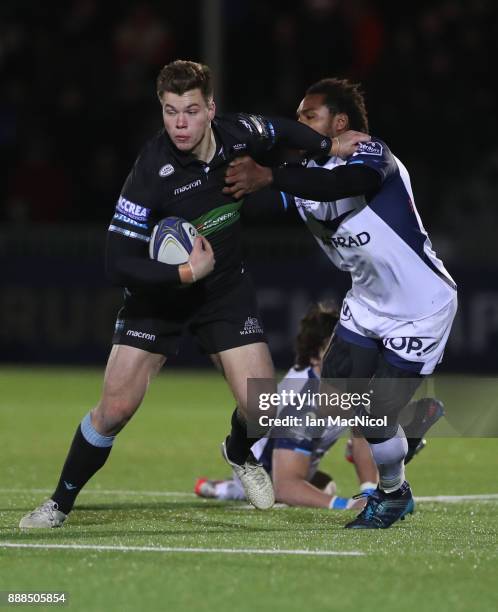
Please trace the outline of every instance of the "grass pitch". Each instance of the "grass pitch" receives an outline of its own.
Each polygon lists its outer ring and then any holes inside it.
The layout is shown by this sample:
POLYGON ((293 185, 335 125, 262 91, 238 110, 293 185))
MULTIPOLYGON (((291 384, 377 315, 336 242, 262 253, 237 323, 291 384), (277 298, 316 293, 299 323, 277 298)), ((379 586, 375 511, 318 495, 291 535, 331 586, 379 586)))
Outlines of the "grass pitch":
MULTIPOLYGON (((67 591, 70 610, 251 610, 355 610, 371 605, 382 610, 455 611, 498 609, 498 518, 497 439, 434 438, 406 470, 416 497, 483 495, 483 499, 419 501, 415 515, 385 531, 348 532, 342 527, 355 513, 289 508, 258 512, 238 503, 223 503, 198 499, 191 492, 196 476, 223 477, 229 473, 217 450, 226 432, 233 403, 222 379, 215 374, 166 371, 154 382, 139 413, 119 436, 107 465, 88 485, 64 529, 22 533, 17 527, 19 518, 45 498, 53 489, 77 423, 98 398, 102 375, 100 371, 68 369, 4 369, 0 371, 0 591, 67 591)), ((344 441, 339 441, 323 464, 337 479, 341 495, 356 493, 353 468, 343 460, 344 441)))

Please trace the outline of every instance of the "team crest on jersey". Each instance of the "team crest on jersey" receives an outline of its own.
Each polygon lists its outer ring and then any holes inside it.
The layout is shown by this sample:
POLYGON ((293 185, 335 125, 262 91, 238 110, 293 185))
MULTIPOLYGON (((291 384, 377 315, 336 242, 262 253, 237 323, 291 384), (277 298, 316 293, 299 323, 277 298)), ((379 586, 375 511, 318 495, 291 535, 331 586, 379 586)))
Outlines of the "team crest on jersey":
POLYGON ((248 317, 244 324, 244 328, 240 331, 240 335, 263 334, 263 330, 257 318, 253 317, 248 317))
POLYGON ((383 153, 383 146, 379 142, 369 141, 371 142, 359 143, 357 151, 355 155, 372 155, 381 156, 383 153))
POLYGON ((247 144, 245 143, 237 143, 232 146, 232 151, 236 153, 236 152, 245 151, 247 148, 247 144))
POLYGON ((311 200, 303 199, 295 197, 295 200, 297 208, 303 208, 307 212, 315 212, 322 208, 326 208, 329 203, 327 202, 319 202, 311 200))
POLYGON ((175 170, 172 164, 166 164, 160 168, 159 173, 158 173, 160 177, 167 177, 173 174, 175 170))

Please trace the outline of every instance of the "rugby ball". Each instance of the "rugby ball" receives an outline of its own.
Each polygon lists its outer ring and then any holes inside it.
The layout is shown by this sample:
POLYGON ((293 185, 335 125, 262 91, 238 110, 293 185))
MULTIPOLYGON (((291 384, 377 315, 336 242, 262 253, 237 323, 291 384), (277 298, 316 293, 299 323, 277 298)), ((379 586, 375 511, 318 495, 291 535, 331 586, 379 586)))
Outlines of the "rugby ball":
POLYGON ((153 229, 149 245, 149 252, 150 258, 160 262, 172 265, 185 263, 188 259, 193 247, 194 240, 198 233, 195 227, 183 218, 175 217, 168 217, 161 220, 153 229))

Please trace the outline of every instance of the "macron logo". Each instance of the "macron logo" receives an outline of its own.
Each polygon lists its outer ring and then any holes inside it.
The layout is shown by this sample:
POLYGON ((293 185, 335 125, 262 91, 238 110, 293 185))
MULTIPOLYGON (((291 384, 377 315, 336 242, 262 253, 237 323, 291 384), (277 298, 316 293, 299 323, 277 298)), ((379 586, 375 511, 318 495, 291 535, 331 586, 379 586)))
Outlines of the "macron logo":
POLYGON ((202 180, 198 179, 190 183, 177 188, 174 191, 174 195, 178 195, 195 188, 200 186, 201 185, 201 181, 202 180))
POLYGON ((134 330, 128 330, 126 334, 128 336, 138 337, 139 338, 151 341, 155 341, 157 337, 153 334, 151 334, 134 330))
POLYGON ((68 481, 64 481, 64 484, 67 490, 73 490, 77 488, 77 486, 67 482, 68 481))

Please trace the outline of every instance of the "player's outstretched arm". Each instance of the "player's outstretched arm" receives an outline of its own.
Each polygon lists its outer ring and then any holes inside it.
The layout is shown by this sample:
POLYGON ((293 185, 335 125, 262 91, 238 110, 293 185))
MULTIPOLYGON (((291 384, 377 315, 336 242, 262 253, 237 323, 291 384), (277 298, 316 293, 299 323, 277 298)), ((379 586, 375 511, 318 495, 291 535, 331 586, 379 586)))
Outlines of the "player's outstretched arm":
POLYGON ((310 460, 309 456, 289 449, 274 449, 272 457, 272 476, 276 500, 282 503, 294 506, 302 506, 311 507, 328 508, 332 500, 332 496, 326 494, 306 480, 310 464, 310 460))
POLYGON ((289 194, 318 201, 331 201, 343 198, 366 194, 378 190, 382 182, 382 176, 370 167, 362 165, 339 166, 331 170, 321 168, 291 167, 271 168, 259 165, 249 157, 245 156, 231 162, 225 177, 226 186, 223 192, 234 196, 238 199, 247 194, 268 186, 289 194))
POLYGON ((307 480, 310 464, 310 456, 290 449, 282 448, 275 448, 272 455, 272 477, 276 500, 289 505, 296 506, 336 509, 340 510, 364 507, 365 499, 341 498, 327 494, 312 484, 307 480))
POLYGON ((372 139, 368 134, 356 131, 350 130, 332 139, 315 131, 310 127, 297 121, 279 117, 265 117, 243 113, 239 113, 236 117, 238 123, 249 135, 249 153, 256 156, 261 152, 270 150, 276 146, 279 146, 304 152, 308 158, 327 156, 338 156, 345 159, 356 151, 359 143, 366 142, 372 139))
POLYGON ((274 169, 272 173, 272 187, 278 190, 292 195, 317 201, 333 201, 344 198, 358 196, 376 192, 382 185, 382 176, 374 169, 364 165, 342 165, 332 169, 296 167, 297 168, 284 167, 274 169))
POLYGON ((377 467, 373 459, 369 444, 365 438, 361 435, 359 431, 355 431, 352 438, 352 457, 359 483, 371 482, 375 483, 378 482, 378 472, 377 467))
POLYGON ((310 158, 327 155, 340 156, 344 159, 355 152, 359 143, 368 141, 372 138, 367 134, 355 131, 349 131, 332 139, 317 132, 308 126, 295 120, 279 117, 268 118, 251 115, 240 115, 244 125, 252 129, 254 142, 264 144, 267 150, 277 145, 302 151, 310 158))

